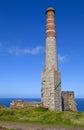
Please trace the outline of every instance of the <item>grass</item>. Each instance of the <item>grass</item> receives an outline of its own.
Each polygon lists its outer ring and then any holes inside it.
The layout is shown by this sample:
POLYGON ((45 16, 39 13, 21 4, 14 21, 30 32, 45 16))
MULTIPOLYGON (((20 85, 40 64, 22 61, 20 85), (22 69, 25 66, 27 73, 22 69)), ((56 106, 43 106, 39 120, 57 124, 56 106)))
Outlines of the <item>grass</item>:
POLYGON ((0 108, 0 121, 12 121, 23 122, 34 123, 49 124, 57 125, 66 126, 80 126, 84 127, 84 112, 77 112, 67 111, 63 112, 53 111, 49 111, 48 109, 41 107, 36 108, 32 108, 28 107, 30 108, 19 109, 7 108, 0 108))

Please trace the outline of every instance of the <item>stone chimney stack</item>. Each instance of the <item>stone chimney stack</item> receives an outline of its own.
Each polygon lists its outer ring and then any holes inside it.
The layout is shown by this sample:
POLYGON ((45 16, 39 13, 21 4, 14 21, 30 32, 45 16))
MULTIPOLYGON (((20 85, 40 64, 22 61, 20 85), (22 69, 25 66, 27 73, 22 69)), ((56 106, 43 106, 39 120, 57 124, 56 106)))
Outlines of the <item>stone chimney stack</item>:
POLYGON ((62 111, 61 96, 61 85, 60 72, 58 70, 58 65, 57 54, 56 41, 56 37, 55 22, 54 18, 55 12, 54 8, 48 8, 46 11, 46 49, 45 62, 45 66, 44 70, 42 74, 42 85, 41 94, 43 106, 50 109, 51 110, 57 110, 62 111))
POLYGON ((46 35, 47 33, 46 37, 55 37, 56 35, 55 29, 55 25, 54 16, 55 12, 54 8, 48 8, 46 11, 46 35))
POLYGON ((54 16, 55 12, 54 8, 48 8, 46 11, 46 57, 45 61, 46 59, 45 64, 45 69, 49 69, 47 70, 51 69, 52 66, 55 70, 58 70, 58 62, 56 48, 56 36, 55 23, 54 16))

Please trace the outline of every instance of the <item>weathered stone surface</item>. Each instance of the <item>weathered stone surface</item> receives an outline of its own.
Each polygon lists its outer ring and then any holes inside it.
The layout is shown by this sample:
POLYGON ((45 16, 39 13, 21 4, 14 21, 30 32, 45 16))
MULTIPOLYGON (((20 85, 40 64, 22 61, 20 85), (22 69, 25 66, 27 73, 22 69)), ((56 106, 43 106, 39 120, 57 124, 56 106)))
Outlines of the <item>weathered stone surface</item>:
POLYGON ((73 111, 77 111, 74 99, 74 92, 62 92, 62 95, 61 92, 61 78, 60 73, 58 69, 58 63, 56 41, 56 36, 55 23, 54 16, 55 10, 52 8, 48 8, 46 12, 46 50, 45 61, 45 65, 44 70, 42 74, 42 83, 41 94, 43 106, 50 109, 51 110, 58 110, 60 111, 70 109, 73 111))
POLYGON ((60 110, 61 112, 61 85, 60 76, 60 72, 56 71, 52 69, 53 70, 43 72, 42 81, 42 88, 41 92, 42 96, 41 94, 42 98, 43 106, 50 109, 51 110, 60 110))
POLYGON ((58 61, 57 57, 56 44, 56 33, 55 29, 54 14, 55 12, 53 8, 50 8, 50 11, 49 8, 48 9, 46 12, 47 16, 46 23, 46 51, 45 66, 44 70, 42 74, 42 85, 41 94, 43 106, 50 109, 51 110, 57 110, 61 111, 62 110, 61 97, 61 85, 60 72, 58 70, 58 61))
POLYGON ((77 111, 75 99, 74 101, 74 92, 72 91, 62 91, 62 109, 63 111, 68 110, 77 111))
POLYGON ((42 103, 40 102, 28 102, 21 100, 15 100, 11 102, 10 105, 11 108, 18 108, 19 109, 27 107, 37 107, 42 106, 42 103))
POLYGON ((46 40, 46 50, 45 63, 45 70, 51 70, 49 69, 54 68, 54 70, 58 70, 58 61, 57 56, 56 45, 56 41, 55 37, 48 37, 46 40))

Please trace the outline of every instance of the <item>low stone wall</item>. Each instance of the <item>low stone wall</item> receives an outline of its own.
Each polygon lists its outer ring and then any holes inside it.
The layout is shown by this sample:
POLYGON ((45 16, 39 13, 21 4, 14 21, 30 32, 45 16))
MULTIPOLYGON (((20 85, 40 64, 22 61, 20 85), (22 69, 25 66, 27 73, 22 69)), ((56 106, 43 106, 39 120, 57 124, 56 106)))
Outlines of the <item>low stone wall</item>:
POLYGON ((76 102, 75 103, 74 92, 72 91, 62 91, 62 109, 63 111, 68 110, 77 111, 76 102))
POLYGON ((21 100, 15 100, 10 103, 10 108, 19 108, 20 109, 26 107, 37 107, 42 106, 42 103, 40 102, 28 102, 21 100))
MULTIPOLYGON (((62 102, 62 111, 70 110, 75 111, 77 111, 76 103, 74 97, 74 92, 72 91, 63 91, 61 92, 62 102)), ((11 102, 10 105, 11 108, 16 108, 20 109, 26 107, 36 107, 43 106, 43 103, 41 102, 28 102, 21 100, 15 100, 11 102)))

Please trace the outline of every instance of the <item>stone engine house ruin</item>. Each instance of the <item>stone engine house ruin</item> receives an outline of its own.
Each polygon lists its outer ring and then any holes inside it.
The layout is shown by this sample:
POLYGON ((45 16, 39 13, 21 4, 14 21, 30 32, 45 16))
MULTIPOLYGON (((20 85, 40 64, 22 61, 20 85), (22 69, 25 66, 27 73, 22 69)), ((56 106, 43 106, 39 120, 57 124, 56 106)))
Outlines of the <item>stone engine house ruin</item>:
POLYGON ((54 19, 55 12, 54 8, 48 8, 46 11, 46 49, 45 53, 46 51, 45 58, 45 64, 44 69, 42 73, 42 83, 41 94, 43 106, 50 109, 51 110, 57 110, 61 111, 70 109, 74 111, 77 111, 75 102, 74 97, 74 92, 69 92, 69 91, 67 92, 63 91, 62 93, 61 88, 61 77, 60 72, 58 68, 58 59, 56 43, 56 36, 55 21, 55 17, 54 19))
POLYGON ((77 111, 76 104, 74 98, 74 92, 72 91, 61 91, 61 76, 60 72, 58 68, 58 58, 57 51, 56 40, 55 17, 54 19, 55 12, 54 8, 48 8, 46 11, 46 45, 45 64, 44 69, 42 73, 42 78, 41 95, 41 102, 25 102, 21 100, 17 100, 13 101, 10 105, 11 108, 17 108, 30 107, 37 107, 42 106, 49 109, 50 110, 54 110, 63 111, 68 110, 77 111))

